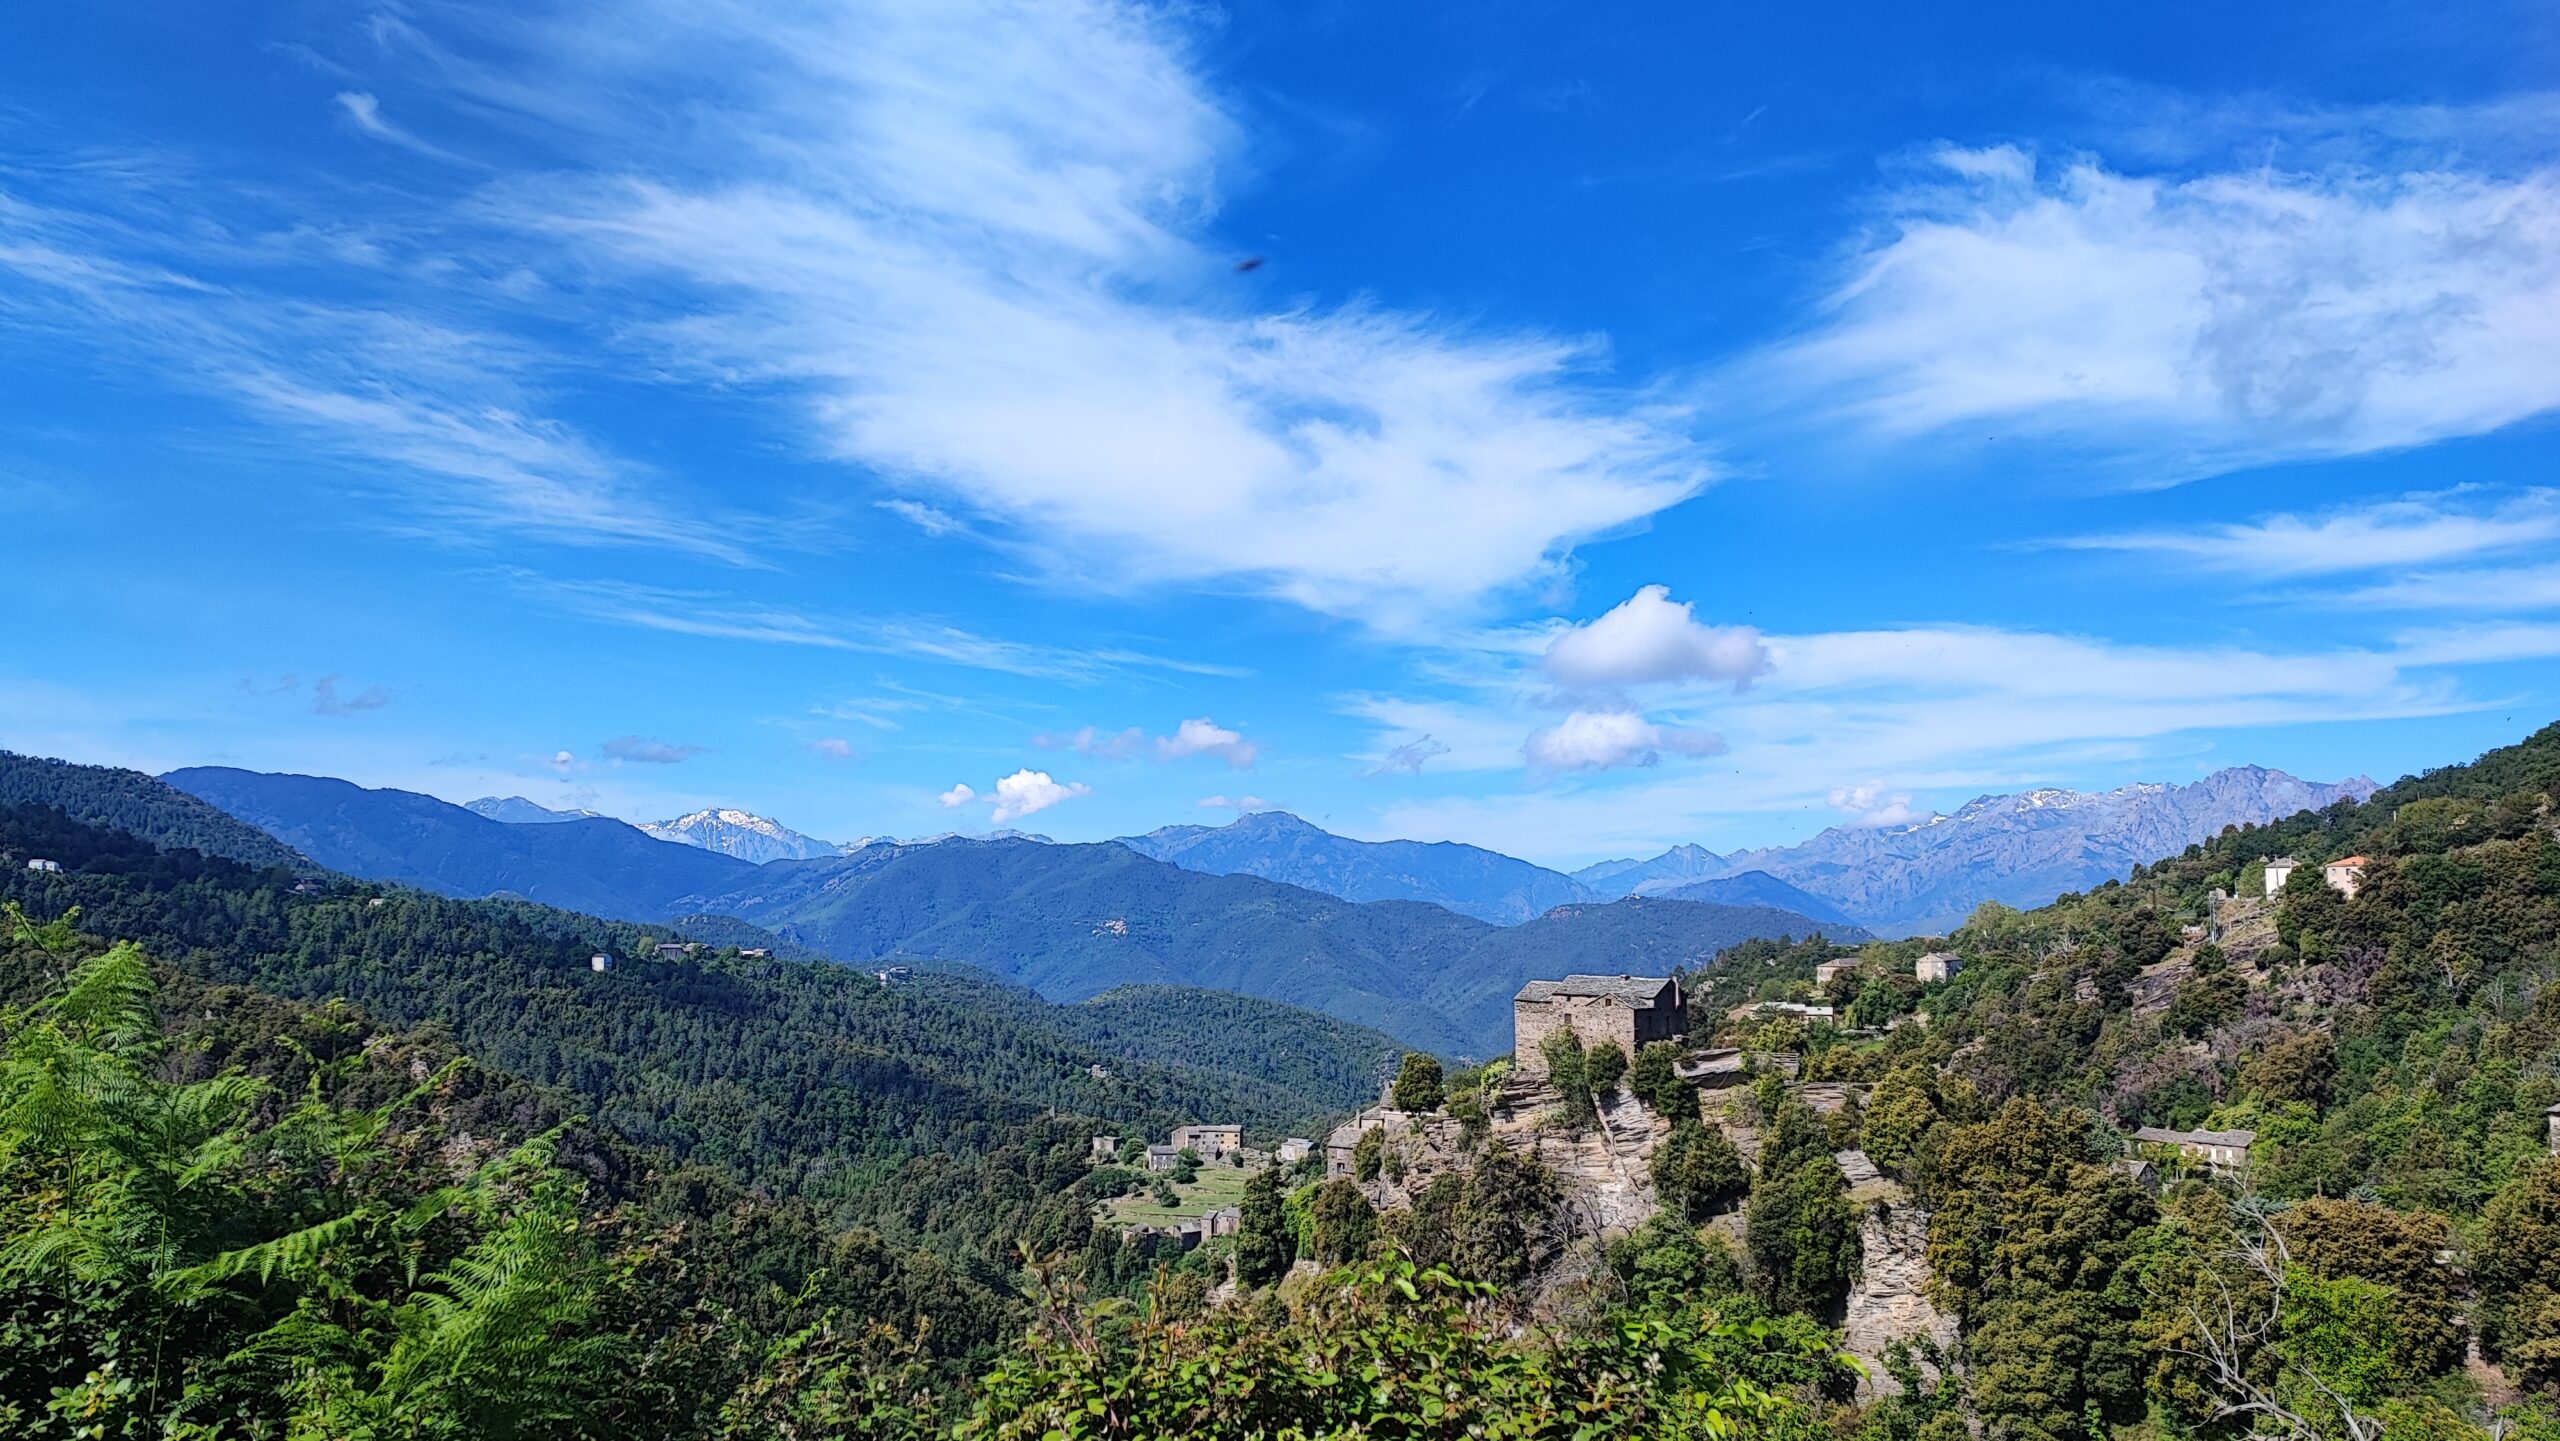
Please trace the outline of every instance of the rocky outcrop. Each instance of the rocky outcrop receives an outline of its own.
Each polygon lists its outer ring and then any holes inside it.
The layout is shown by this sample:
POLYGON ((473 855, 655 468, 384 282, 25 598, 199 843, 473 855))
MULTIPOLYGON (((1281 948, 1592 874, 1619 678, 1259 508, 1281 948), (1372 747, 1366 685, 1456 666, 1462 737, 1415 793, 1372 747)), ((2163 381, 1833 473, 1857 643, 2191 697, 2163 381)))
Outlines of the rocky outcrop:
POLYGON ((1866 1371, 1858 1392, 1865 1399, 1898 1394, 1901 1387, 1884 1369, 1883 1358, 1894 1341, 1921 1336, 1951 1349, 1956 1338, 1956 1323, 1927 1300, 1926 1287, 1929 1280, 1926 1246, 1929 1217, 1897 1183, 1879 1178, 1860 1152, 1841 1153, 1843 1174, 1851 1181, 1850 1201, 1863 1207, 1861 1228, 1862 1272, 1849 1292, 1843 1327, 1843 1348, 1859 1358, 1866 1371))
MULTIPOLYGON (((1560 1177, 1581 1211, 1583 1223, 1604 1235, 1621 1235, 1640 1226, 1656 1206, 1649 1170, 1654 1151, 1670 1134, 1670 1123, 1622 1092, 1600 1104, 1596 1124, 1575 1129, 1558 1122, 1561 1097, 1541 1079, 1514 1074, 1504 1077, 1488 1106, 1489 1125, 1479 1145, 1469 1146, 1464 1124, 1444 1113, 1412 1113, 1378 1105, 1364 1110, 1335 1132, 1336 1140, 1353 1141, 1374 1127, 1384 1140, 1381 1174, 1362 1188, 1379 1209, 1407 1207, 1441 1175, 1469 1170, 1483 1147, 1499 1147, 1532 1156, 1560 1177)), ((1348 1146, 1328 1150, 1347 1157, 1348 1146)))

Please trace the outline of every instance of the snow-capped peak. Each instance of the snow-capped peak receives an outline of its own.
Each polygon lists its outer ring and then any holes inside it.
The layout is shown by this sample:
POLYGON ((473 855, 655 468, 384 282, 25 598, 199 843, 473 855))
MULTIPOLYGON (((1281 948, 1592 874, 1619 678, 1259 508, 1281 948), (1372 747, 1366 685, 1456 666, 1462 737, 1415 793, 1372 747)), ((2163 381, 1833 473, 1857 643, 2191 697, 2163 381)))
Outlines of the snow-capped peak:
POLYGON ((667 821, 642 824, 639 829, 660 840, 712 850, 761 864, 772 860, 813 858, 838 854, 837 846, 796 831, 773 820, 738 808, 707 808, 667 821))

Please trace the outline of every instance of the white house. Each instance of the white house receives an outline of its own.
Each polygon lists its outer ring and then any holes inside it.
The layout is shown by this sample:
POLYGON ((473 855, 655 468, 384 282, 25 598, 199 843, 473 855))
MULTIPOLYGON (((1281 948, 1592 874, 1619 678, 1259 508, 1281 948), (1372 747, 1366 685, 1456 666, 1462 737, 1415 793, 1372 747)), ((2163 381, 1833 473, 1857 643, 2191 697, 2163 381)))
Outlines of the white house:
POLYGON ((589 964, 591 971, 601 973, 612 969, 614 962, 614 958, 611 954, 599 952, 591 955, 589 964))
POLYGON ((2183 1131, 2143 1126, 2132 1134, 2137 1143, 2174 1148, 2184 1159, 2203 1163, 2217 1172, 2236 1172, 2247 1168, 2249 1149, 2254 1142, 2254 1132, 2246 1130, 2212 1131, 2183 1131))
POLYGON ((1940 951, 1923 954, 1914 962, 1914 977, 1924 984, 1949 980, 1962 970, 1962 961, 1955 953, 1940 951))
POLYGON ((32 858, 26 862, 26 870, 51 873, 59 873, 63 869, 59 862, 44 858, 32 858))
POLYGON ((2360 888, 2368 862, 2366 858, 2358 855, 2331 862, 2324 867, 2324 879, 2328 885, 2350 899, 2354 898, 2360 888))
POLYGON ((2299 864, 2294 858, 2286 856, 2270 857, 2264 864, 2264 892, 2266 897, 2273 898, 2281 891, 2289 877, 2299 864))

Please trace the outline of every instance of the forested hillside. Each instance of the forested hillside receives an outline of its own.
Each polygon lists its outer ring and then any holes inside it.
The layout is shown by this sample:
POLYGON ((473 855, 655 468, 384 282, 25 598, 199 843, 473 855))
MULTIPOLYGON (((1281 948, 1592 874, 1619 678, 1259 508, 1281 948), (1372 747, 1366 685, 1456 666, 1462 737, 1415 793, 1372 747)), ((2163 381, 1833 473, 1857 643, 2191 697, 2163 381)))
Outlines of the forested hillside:
POLYGON ((680 896, 738 882, 756 869, 750 863, 711 851, 657 840, 618 820, 588 819, 533 826, 497 822, 432 797, 398 790, 364 788, 334 778, 260 773, 221 767, 196 767, 170 772, 168 783, 268 832, 326 867, 366 879, 393 881, 460 898, 507 894, 585 913, 649 922, 671 915, 680 896))
MULTIPOLYGON (((1889 1435, 1951 1417, 1992 1436, 2276 1433, 2315 1437, 2552 1435, 2560 1377, 2560 1181, 2544 1116, 2560 1089, 2560 725, 2513 746, 2273 825, 2232 829, 2177 856, 2029 913, 1986 904, 1952 937, 1861 947, 1746 945, 1695 978, 1698 1023, 1749 1045, 1799 1050, 1807 1082, 1850 1086, 1862 1101, 1828 1120, 1828 1145, 1851 1144, 1926 1208, 1927 1295, 1955 1322, 1954 1369, 1869 1415, 1889 1435), (1725 1008, 1754 996, 1829 1001, 1854 1031, 1788 1017, 1727 1022, 1725 1008), (2127 1143, 2142 1126, 2211 1134, 2235 1161, 2207 1166, 2180 1146, 2127 1143), (1919 983, 1912 964, 1930 950, 1958 957, 1953 979, 1919 983), (1844 953, 1860 965, 1816 993, 1812 966, 1844 953), (2301 863, 2269 898, 2264 866, 2281 855, 2301 863)), ((1789 1190, 1764 1149, 1746 1210, 1751 1260, 1817 1305, 1859 1274, 1826 1239, 1846 1224, 1837 1176, 1789 1190)), ((1785 1087, 1759 1097, 1783 1111, 1785 1087)))
POLYGON ((1807 918, 1771 909, 1646 900, 1570 907, 1517 926, 1498 926, 1417 902, 1356 903, 1254 877, 1197 874, 1145 858, 1121 846, 989 841, 906 847, 875 846, 845 858, 768 866, 739 891, 690 897, 690 907, 734 914, 841 959, 922 956, 968 961, 1057 999, 1075 999, 1124 985, 1180 985, 1238 992, 1325 1012, 1445 1053, 1484 1056, 1508 1047, 1510 997, 1535 976, 1696 965, 1744 937, 1808 934, 1820 928, 1807 918))
POLYGON ((47 805, 77 820, 125 832, 166 848, 187 848, 252 866, 311 867, 310 861, 266 832, 189 793, 135 770, 84 765, 0 751, 0 805, 47 805))
MULTIPOLYGON (((921 974, 893 986, 837 965, 717 952, 661 961, 651 949, 670 934, 510 901, 463 901, 349 881, 303 892, 291 874, 152 847, 33 806, 0 809, 0 848, 37 851, 62 862, 63 872, 0 872, 0 894, 42 920, 79 908, 83 928, 131 941, 186 972, 290 997, 343 998, 392 1026, 439 1026, 482 1062, 564 1090, 614 1133, 748 1181, 877 1212, 883 1224, 1001 1236, 1005 1218, 930 1195, 952 1166, 975 1166, 1049 1109, 1155 1131, 1212 1117, 1282 1134, 1369 1094, 1370 1038, 1351 1061, 1319 1062, 1290 1089, 1220 1065, 1228 1052, 1208 1037, 1177 1067, 1140 1060, 1078 1034, 1086 1019, 981 976, 921 974), (896 1174, 910 1163, 928 1168, 905 1198, 896 1174), (605 974, 589 969, 598 950, 618 958, 605 974)), ((1344 1033, 1311 1016, 1301 1034, 1310 1048, 1344 1033)))
POLYGON ((1452 1055, 1491 1055, 1507 1045, 1509 996, 1533 976, 1697 964, 1744 937, 1811 934, 1819 922, 1767 906, 1643 902, 1569 906, 1509 928, 1415 901, 1358 902, 1249 875, 1205 874, 1150 859, 1121 844, 1066 845, 1007 839, 872 844, 846 856, 755 865, 699 848, 658 842, 631 827, 600 819, 511 826, 425 796, 316 778, 197 767, 169 778, 351 875, 396 880, 457 897, 504 892, 625 921, 660 922, 678 915, 734 916, 809 951, 847 961, 960 961, 1066 1002, 1127 985, 1231 991, 1320 1012, 1452 1055))

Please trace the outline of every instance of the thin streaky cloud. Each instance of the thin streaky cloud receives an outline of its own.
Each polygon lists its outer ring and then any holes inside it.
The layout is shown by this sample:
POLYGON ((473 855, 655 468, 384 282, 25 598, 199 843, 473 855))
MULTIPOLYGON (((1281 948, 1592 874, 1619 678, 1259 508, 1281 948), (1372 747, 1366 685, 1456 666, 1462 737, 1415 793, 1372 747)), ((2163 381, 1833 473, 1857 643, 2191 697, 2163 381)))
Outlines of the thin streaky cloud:
POLYGON ((2177 556, 2209 568, 2273 579, 2421 565, 2560 541, 2560 490, 2534 489, 2492 505, 2463 505, 2464 493, 2405 498, 2314 516, 2278 514, 2254 522, 2068 538, 2050 543, 2058 548, 2177 556))
POLYGON ((1124 650, 1097 652, 1031 645, 989 637, 929 619, 867 615, 856 621, 832 619, 713 592, 682 590, 623 581, 568 581, 518 571, 506 576, 518 589, 561 610, 592 620, 697 637, 821 648, 854 653, 907 657, 1020 676, 1085 684, 1134 669, 1188 670, 1190 663, 1124 650))

